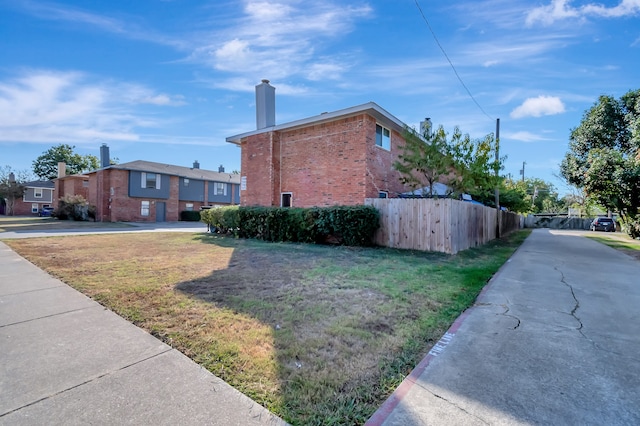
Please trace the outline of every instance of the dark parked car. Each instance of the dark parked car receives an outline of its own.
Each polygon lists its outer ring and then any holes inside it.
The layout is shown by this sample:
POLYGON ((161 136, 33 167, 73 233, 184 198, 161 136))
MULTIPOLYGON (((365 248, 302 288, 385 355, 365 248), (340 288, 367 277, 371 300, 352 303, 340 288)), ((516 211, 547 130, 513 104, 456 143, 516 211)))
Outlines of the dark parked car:
POLYGON ((49 217, 51 216, 54 209, 53 207, 42 207, 38 212, 38 216, 43 217, 49 217))
POLYGON ((612 218, 604 217, 598 217, 593 220, 590 227, 591 231, 595 231, 616 232, 616 224, 612 218))

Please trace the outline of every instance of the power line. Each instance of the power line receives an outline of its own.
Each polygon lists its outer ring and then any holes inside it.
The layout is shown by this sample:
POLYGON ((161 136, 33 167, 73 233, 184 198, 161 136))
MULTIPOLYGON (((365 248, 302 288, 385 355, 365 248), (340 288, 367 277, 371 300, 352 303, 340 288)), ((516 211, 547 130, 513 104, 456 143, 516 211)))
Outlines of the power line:
POLYGON ((458 73, 455 67, 441 44, 438 39, 436 35, 418 2, 418 0, 414 0, 417 7, 421 15, 432 35, 435 41, 450 65, 459 81, 475 104, 482 112, 486 116, 493 121, 494 119, 489 115, 485 111, 479 103, 472 94, 458 73))

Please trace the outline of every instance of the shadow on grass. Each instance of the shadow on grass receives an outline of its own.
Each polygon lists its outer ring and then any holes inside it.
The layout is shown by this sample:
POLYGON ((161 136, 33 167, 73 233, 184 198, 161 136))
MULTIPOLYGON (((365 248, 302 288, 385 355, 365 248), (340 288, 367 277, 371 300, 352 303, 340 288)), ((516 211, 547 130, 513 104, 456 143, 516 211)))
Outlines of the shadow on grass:
POLYGON ((258 402, 293 424, 363 424, 443 334, 459 314, 473 302, 488 280, 522 241, 505 244, 498 242, 453 256, 436 253, 404 251, 379 248, 350 248, 241 240, 206 234, 193 237, 200 242, 234 249, 227 268, 215 271, 208 277, 176 284, 175 289, 187 296, 223 310, 233 317, 216 341, 209 343, 216 355, 195 360, 258 402), (245 344, 237 337, 240 332, 249 336, 245 344), (235 329, 234 321, 244 324, 241 331, 235 329), (256 354, 255 346, 265 350, 256 354))

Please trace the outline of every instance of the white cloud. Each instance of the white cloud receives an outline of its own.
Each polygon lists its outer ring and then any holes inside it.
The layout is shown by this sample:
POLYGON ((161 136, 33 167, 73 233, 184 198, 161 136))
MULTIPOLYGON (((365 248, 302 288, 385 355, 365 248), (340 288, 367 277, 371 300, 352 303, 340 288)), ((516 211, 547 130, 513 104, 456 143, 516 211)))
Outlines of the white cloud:
POLYGON ((349 69, 351 60, 347 52, 342 56, 332 57, 329 62, 318 55, 331 40, 340 38, 353 29, 355 20, 370 17, 372 10, 369 6, 351 7, 332 2, 264 1, 245 1, 241 19, 228 21, 228 25, 222 27, 208 37, 209 42, 205 41, 195 48, 189 58, 191 61, 203 63, 217 70, 232 72, 237 76, 241 75, 255 84, 257 79, 264 78, 281 81, 295 74, 314 81, 324 74, 326 78, 339 79, 349 69))
POLYGON ((177 38, 173 38, 129 22, 119 19, 86 11, 80 8, 76 8, 66 5, 51 3, 45 3, 25 0, 21 2, 14 2, 14 7, 21 8, 30 14, 40 19, 54 21, 62 21, 86 26, 86 27, 120 35, 131 39, 148 41, 155 43, 177 47, 183 47, 185 43, 177 38))
POLYGON ((545 115, 554 115, 566 112, 565 111, 565 107, 560 98, 548 96, 539 96, 535 98, 529 98, 524 101, 523 104, 514 109, 511 113, 510 116, 515 119, 527 117, 539 117, 545 115))
POLYGON ((640 0, 621 0, 619 4, 612 7, 608 7, 595 3, 590 3, 577 7, 571 6, 572 0, 551 0, 550 4, 534 8, 527 13, 526 20, 526 25, 531 26, 537 23, 548 26, 557 21, 571 18, 582 19, 592 16, 610 18, 616 18, 640 14, 640 0))
POLYGON ((532 142, 545 141, 549 139, 533 133, 526 131, 517 131, 519 132, 507 133, 503 133, 503 138, 513 140, 524 142, 532 142))
POLYGON ((110 82, 88 82, 89 77, 81 73, 38 70, 24 71, 20 78, 0 81, 0 142, 50 142, 93 143, 95 139, 135 141, 140 138, 135 128, 150 127, 160 127, 160 123, 145 117, 140 113, 130 113, 128 106, 133 104, 174 105, 184 102, 181 97, 155 93, 144 86, 126 83, 110 82))

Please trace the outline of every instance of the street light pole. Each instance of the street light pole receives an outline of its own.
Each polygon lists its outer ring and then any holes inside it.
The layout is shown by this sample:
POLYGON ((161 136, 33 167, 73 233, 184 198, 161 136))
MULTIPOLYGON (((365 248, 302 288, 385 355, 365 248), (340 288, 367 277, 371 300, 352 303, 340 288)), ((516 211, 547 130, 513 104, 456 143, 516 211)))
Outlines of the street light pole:
POLYGON ((496 238, 500 238, 501 218, 501 212, 499 200, 499 140, 500 124, 500 120, 498 117, 496 120, 496 132, 495 163, 495 201, 497 218, 496 221, 496 238))

